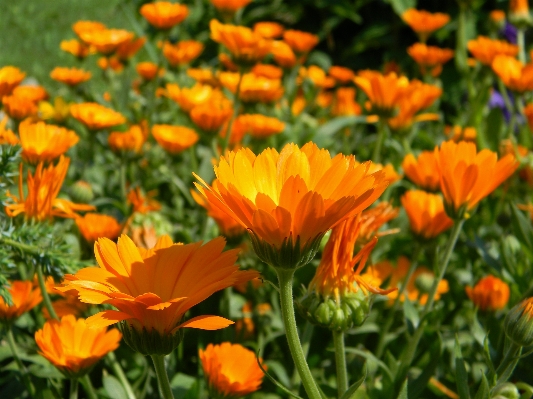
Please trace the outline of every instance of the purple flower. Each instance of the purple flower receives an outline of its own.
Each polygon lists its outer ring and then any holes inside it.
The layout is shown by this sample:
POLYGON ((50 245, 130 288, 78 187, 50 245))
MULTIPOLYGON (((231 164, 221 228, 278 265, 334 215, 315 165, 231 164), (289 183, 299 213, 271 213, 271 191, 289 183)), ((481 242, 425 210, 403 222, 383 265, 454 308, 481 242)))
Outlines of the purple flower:
POLYGON ((499 33, 509 42, 513 44, 517 44, 517 28, 513 25, 507 21, 506 20, 504 28, 499 33))

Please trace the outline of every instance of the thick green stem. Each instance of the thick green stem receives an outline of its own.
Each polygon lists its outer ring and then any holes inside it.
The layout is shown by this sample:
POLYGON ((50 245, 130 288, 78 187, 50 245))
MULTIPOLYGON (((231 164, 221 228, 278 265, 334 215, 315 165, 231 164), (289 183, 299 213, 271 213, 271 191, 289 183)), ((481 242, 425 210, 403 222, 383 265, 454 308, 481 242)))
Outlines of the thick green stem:
POLYGON ((88 399, 98 399, 98 398, 88 374, 84 375, 81 379, 80 377, 80 382, 82 385, 86 394, 87 398, 88 399))
POLYGON ((293 303, 293 282, 294 270, 277 268, 276 271, 278 276, 280 295, 280 300, 281 310, 290 352, 303 384, 309 399, 321 399, 321 394, 308 366, 305 355, 302 348, 298 334, 293 303))
POLYGON ((239 110, 240 106, 240 91, 242 80, 243 80, 244 70, 240 69, 239 72, 239 78, 236 89, 234 97, 233 109, 233 113, 228 125, 223 145, 222 154, 224 154, 225 150, 228 148, 231 136, 233 124, 238 115, 239 110))
POLYGON ((112 369, 122 385, 127 395, 128 399, 136 399, 135 395, 131 386, 118 360, 113 352, 109 352, 107 357, 111 364, 112 369))
POLYGON ((164 399, 174 399, 174 397, 170 385, 167 373, 165 368, 164 361, 164 355, 151 355, 154 365, 157 377, 158 382, 162 395, 164 399))
POLYGON ((77 399, 78 397, 78 389, 79 383, 77 378, 72 378, 70 381, 70 386, 69 399, 77 399))
POLYGON ((337 383, 338 397, 340 399, 344 393, 348 390, 348 383, 349 385, 347 369, 345 352, 344 335, 344 331, 332 331, 334 344, 337 379, 337 383))
MULTIPOLYGON (((301 343, 304 354, 306 358, 308 354, 310 346, 311 339, 314 331, 314 326, 308 321, 306 321, 301 339, 301 343)), ((291 384, 294 391, 298 391, 298 389, 301 383, 301 380, 297 369, 295 369, 291 380, 291 384)))
POLYGON ((526 59, 525 38, 525 29, 521 28, 520 27, 517 31, 517 44, 519 48, 518 58, 521 63, 526 64, 526 59))
POLYGON ((7 340, 13 356, 18 367, 20 371, 22 381, 29 393, 31 397, 35 397, 35 389, 28 375, 27 371, 18 354, 17 346, 14 338, 11 326, 8 327, 7 334, 7 340))
POLYGON ((51 300, 46 289, 45 280, 41 264, 37 264, 37 269, 38 281, 42 296, 44 304, 49 313, 50 317, 56 320, 59 320, 59 318, 53 307, 51 300))
POLYGON ((421 249, 421 245, 416 243, 413 253, 411 264, 407 274, 402 284, 399 289, 390 312, 389 312, 381 330, 377 347, 375 354, 377 358, 381 358, 381 356, 386 346, 386 336, 390 330, 397 310, 401 302, 401 298, 407 287, 411 279, 414 272, 418 266, 418 259, 421 249))
POLYGON ((386 120, 380 117, 377 127, 377 138, 372 157, 372 161, 375 163, 379 163, 381 158, 381 153, 384 141, 387 134, 388 129, 386 124, 386 120))

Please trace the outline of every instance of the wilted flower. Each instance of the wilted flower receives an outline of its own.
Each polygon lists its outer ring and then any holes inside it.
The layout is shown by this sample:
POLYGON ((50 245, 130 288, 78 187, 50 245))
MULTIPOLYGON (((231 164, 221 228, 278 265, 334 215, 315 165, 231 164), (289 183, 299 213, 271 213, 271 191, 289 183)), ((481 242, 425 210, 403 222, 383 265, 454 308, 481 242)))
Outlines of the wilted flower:
POLYGON ((202 43, 195 40, 183 40, 185 41, 180 41, 175 44, 171 44, 170 42, 165 42, 163 45, 163 53, 165 57, 168 61, 171 66, 185 65, 196 59, 202 52, 205 46, 202 43))
POLYGON ((77 319, 72 315, 66 315, 60 320, 50 320, 45 323, 42 329, 35 332, 35 339, 40 351, 38 352, 69 378, 78 378, 84 376, 92 367, 96 363, 108 353, 118 348, 122 335, 116 328, 108 331, 105 327, 93 328, 88 325, 85 319, 77 319))
POLYGON ((274 39, 278 38, 282 35, 284 31, 284 27, 280 24, 275 22, 269 22, 261 21, 263 22, 258 22, 254 24, 253 29, 254 32, 267 39, 274 39))
POLYGON ((42 300, 41 292, 39 288, 34 285, 32 281, 12 281, 7 288, 7 290, 11 296, 12 305, 8 305, 0 295, 0 322, 10 323, 39 304, 42 300))
POLYGON ((432 239, 453 226, 453 220, 448 217, 445 211, 443 201, 440 195, 428 193, 420 190, 409 190, 401 197, 401 201, 409 219, 411 229, 414 234, 424 239, 432 239))
POLYGON ((533 90, 533 63, 531 63, 524 65, 518 60, 511 56, 501 55, 497 55, 494 59, 491 65, 493 70, 503 82, 508 89, 521 93, 533 90))
POLYGON ((75 220, 79 230, 86 241, 93 244, 98 238, 104 237, 113 240, 119 236, 123 228, 114 217, 107 215, 95 213, 87 213, 85 216, 76 218, 75 220))
POLYGON ((145 141, 141 126, 137 125, 133 125, 125 132, 112 132, 108 137, 108 142, 113 151, 117 152, 124 151, 131 151, 135 153, 139 153, 140 152, 145 141))
POLYGON ((454 51, 450 49, 445 49, 433 46, 428 46, 423 43, 415 43, 407 49, 409 55, 420 67, 423 74, 427 73, 425 68, 429 68, 430 72, 433 77, 437 77, 442 72, 442 65, 452 59, 454 55, 454 51))
POLYGON ((410 26, 412 30, 416 32, 422 42, 426 42, 427 38, 435 31, 441 28, 449 22, 450 18, 449 14, 439 13, 432 13, 422 10, 418 10, 411 8, 402 13, 402 20, 410 26))
POLYGON ((52 70, 50 77, 55 80, 66 84, 70 86, 74 86, 84 82, 91 78, 91 73, 87 71, 81 69, 75 68, 57 67, 52 70))
POLYGON ((387 223, 398 216, 399 212, 399 208, 393 207, 391 203, 387 201, 381 201, 376 205, 361 212, 358 223, 358 233, 357 244, 362 246, 365 245, 374 238, 396 233, 400 230, 397 229, 391 229, 383 231, 379 231, 380 228, 387 223))
POLYGON ((173 3, 166 1, 156 1, 158 2, 144 4, 140 9, 141 15, 153 26, 159 29, 169 29, 183 21, 188 15, 189 11, 187 6, 177 3, 173 3))
POLYGON ((25 78, 26 74, 16 67, 12 66, 5 66, 0 69, 0 98, 5 96, 11 94, 15 87, 19 85, 23 80, 25 78))
POLYGON ((318 36, 307 32, 296 30, 286 30, 283 34, 283 39, 286 44, 288 44, 293 51, 298 54, 304 54, 308 53, 318 44, 319 40, 318 36))
POLYGON ((504 281, 492 275, 488 275, 480 280, 474 287, 466 287, 465 289, 468 296, 475 306, 484 311, 494 311, 502 309, 506 306, 510 296, 510 288, 504 281))
POLYGON ((478 61, 485 65, 491 65, 496 56, 501 55, 516 56, 519 50, 518 46, 502 40, 497 40, 482 36, 479 36, 477 39, 468 41, 467 45, 468 49, 478 61))
POLYGON ((198 316, 183 322, 183 317, 188 310, 214 293, 237 282, 250 280, 259 274, 254 271, 239 271, 236 262, 238 249, 224 252, 225 240, 220 237, 204 244, 200 242, 185 245, 173 243, 169 236, 161 237, 153 249, 137 248, 130 238, 124 235, 118 239, 118 245, 105 238, 100 238, 95 244, 95 254, 99 267, 81 269, 76 275, 66 275, 63 291, 76 290, 82 302, 98 304, 106 302, 119 310, 106 310, 86 319, 90 327, 103 327, 121 321, 126 343, 142 354, 169 354, 181 341, 182 335, 179 330, 186 327, 214 330, 226 327, 233 322, 218 316, 198 316))
POLYGON ((434 151, 422 151, 416 160, 413 154, 406 155, 402 163, 402 167, 406 176, 414 183, 421 188, 432 191, 438 190, 440 186, 440 179, 436 156, 434 151))
POLYGON ((175 154, 179 153, 192 146, 199 140, 198 134, 192 129, 182 126, 176 126, 159 124, 161 125, 152 125, 152 134, 160 146, 170 153, 175 154))
POLYGON ((109 54, 117 50, 119 46, 132 40, 135 34, 123 29, 104 29, 81 31, 79 34, 80 39, 84 42, 94 47, 100 54, 109 54))
MULTIPOLYGON (((238 344, 234 344, 227 342, 217 345, 209 344, 205 350, 199 349, 199 355, 207 382, 211 397, 216 398, 236 398, 244 396, 256 391, 260 388, 264 374, 258 365, 255 353, 238 344)), ((262 358, 258 361, 263 363, 262 358)), ((265 364, 262 368, 266 368, 265 364)))
POLYGON ((71 115, 92 130, 98 130, 113 127, 125 123, 126 121, 125 117, 120 113, 96 103, 82 103, 78 104, 73 104, 70 108, 71 115))
POLYGON ((61 127, 47 124, 43 122, 32 123, 29 119, 20 123, 19 128, 20 143, 23 150, 22 155, 24 159, 30 163, 49 162, 63 154, 78 142, 79 138, 74 131, 61 127))

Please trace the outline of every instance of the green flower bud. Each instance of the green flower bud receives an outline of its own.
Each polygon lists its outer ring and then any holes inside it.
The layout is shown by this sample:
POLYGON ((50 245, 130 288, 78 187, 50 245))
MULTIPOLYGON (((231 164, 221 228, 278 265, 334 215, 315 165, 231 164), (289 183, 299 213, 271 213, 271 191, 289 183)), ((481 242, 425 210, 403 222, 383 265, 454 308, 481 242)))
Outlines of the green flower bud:
POLYGON ((491 399, 519 399, 521 395, 520 394, 518 388, 512 383, 507 382, 497 386, 493 389, 491 399))
POLYGON ((161 335, 158 331, 154 330, 149 331, 144 327, 140 330, 136 328, 126 320, 119 323, 120 329, 122 332, 124 341, 135 351, 144 355, 166 355, 171 353, 183 340, 183 329, 179 329, 173 334, 161 335))
POLYGON ((433 274, 429 273, 420 273, 415 280, 415 285, 418 290, 423 294, 425 294, 429 293, 433 285, 435 280, 435 276, 433 274))
POLYGON ((533 344, 533 297, 531 297, 514 306, 505 317, 504 326, 506 335, 516 344, 522 346, 528 346, 533 344))
POLYGON ((69 190, 69 194, 73 201, 77 203, 88 203, 94 199, 94 194, 91 185, 85 181, 79 180, 72 185, 69 190))

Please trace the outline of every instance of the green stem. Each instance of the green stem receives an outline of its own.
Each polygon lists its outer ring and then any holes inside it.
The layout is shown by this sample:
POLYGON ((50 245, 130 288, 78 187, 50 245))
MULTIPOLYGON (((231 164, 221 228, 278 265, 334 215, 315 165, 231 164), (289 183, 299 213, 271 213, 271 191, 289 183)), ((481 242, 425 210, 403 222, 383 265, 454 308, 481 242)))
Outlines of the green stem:
POLYGON ((87 399, 98 399, 97 395, 92 384, 88 374, 84 375, 81 379, 80 377, 80 382, 82 385, 87 396, 87 399))
POLYGON ((120 158, 120 188, 121 196, 123 200, 124 204, 125 207, 127 203, 127 186, 126 188, 127 182, 126 176, 127 170, 127 162, 125 158, 125 154, 123 153, 120 158))
MULTIPOLYGON (((522 348, 521 346, 513 342, 511 342, 507 351, 496 371, 496 375, 498 378, 496 385, 500 384, 506 381, 510 376, 516 365, 518 361, 518 356, 522 348)), ((490 382, 493 378, 489 378, 490 382)), ((490 377, 493 377, 492 374, 490 377)))
POLYGON ((414 272, 418 266, 418 260, 421 250, 421 245, 417 243, 414 249, 411 264, 406 276, 402 284, 399 289, 390 312, 389 312, 381 330, 377 347, 375 354, 377 358, 381 358, 381 357, 386 346, 386 336, 390 330, 391 327, 394 320, 394 316, 401 302, 401 298, 407 287, 411 279, 414 272))
POLYGON ((198 173, 198 163, 195 148, 196 148, 194 145, 189 148, 189 150, 191 161, 191 169, 196 173, 198 173))
POLYGON ((276 270, 279 283, 281 310, 290 352, 307 394, 310 399, 321 399, 321 394, 308 366, 305 355, 302 348, 298 334, 293 303, 293 282, 294 270, 277 268, 276 270))
POLYGON ((335 357, 337 378, 337 382, 338 398, 340 399, 344 393, 348 390, 348 383, 349 385, 345 353, 344 332, 342 331, 332 331, 335 353, 335 357))
MULTIPOLYGON (((469 73, 467 62, 467 41, 466 36, 467 14, 467 6, 461 3, 460 6, 460 12, 458 18, 458 24, 456 40, 455 65, 457 69, 461 74, 465 75, 469 73)), ((470 95, 470 89, 469 92, 470 95)))
POLYGON ((165 368, 164 361, 164 355, 151 355, 154 365, 157 377, 158 382, 162 395, 164 399, 174 399, 174 397, 170 385, 167 373, 165 368))
POLYGON ((69 399, 77 399, 78 397, 78 387, 79 383, 77 378, 72 378, 70 381, 70 386, 69 399))
POLYGON ((128 399, 136 399, 135 395, 131 386, 118 360, 113 352, 109 352, 107 357, 111 364, 112 369, 122 385, 127 395, 128 399))
POLYGON ((508 138, 510 139, 513 135, 515 127, 516 117, 515 110, 513 105, 510 99, 506 88, 502 80, 498 78, 498 88, 504 100, 505 106, 510 113, 511 117, 508 127, 508 138))
MULTIPOLYGON (((314 331, 314 326, 308 321, 306 321, 303 332, 301 340, 302 349, 306 358, 308 354, 310 346, 311 339, 314 331)), ((297 369, 295 369, 291 380, 291 386, 293 387, 293 391, 297 392, 301 383, 301 380, 297 369)))
POLYGON ((387 121, 382 118, 380 118, 378 124, 377 129, 377 138, 372 157, 372 162, 377 163, 379 163, 381 158, 381 153, 383 144, 385 140, 385 136, 387 135, 387 127, 386 122, 387 121))
POLYGON ((237 117, 239 111, 240 105, 240 92, 242 80, 243 80, 244 70, 241 68, 239 71, 239 78, 236 89, 234 97, 233 109, 233 113, 231 118, 228 124, 228 128, 226 132, 226 136, 223 143, 222 154, 224 154, 226 149, 228 148, 231 136, 232 129, 234 122, 237 117))
POLYGON ((9 326, 7 332, 7 340, 13 356, 16 362, 21 374, 21 378, 23 383, 30 394, 31 398, 35 396, 35 390, 28 375, 27 371, 19 356, 15 340, 13 334, 11 326, 9 326))
POLYGON ((520 62, 524 64, 526 63, 526 59, 525 40, 525 31, 522 27, 517 30, 517 44, 519 48, 518 58, 520 62))
POLYGON ((56 320, 59 320, 59 318, 53 307, 51 300, 46 289, 45 280, 41 264, 37 264, 37 269, 38 281, 42 296, 44 304, 49 313, 50 317, 56 320))

